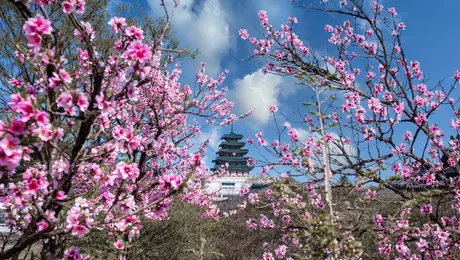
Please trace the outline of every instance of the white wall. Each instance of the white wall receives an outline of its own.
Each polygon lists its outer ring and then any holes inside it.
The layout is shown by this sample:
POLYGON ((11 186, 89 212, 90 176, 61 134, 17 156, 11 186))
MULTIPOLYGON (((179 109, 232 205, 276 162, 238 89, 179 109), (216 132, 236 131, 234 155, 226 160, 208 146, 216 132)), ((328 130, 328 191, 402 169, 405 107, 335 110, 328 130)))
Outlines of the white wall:
POLYGON ((230 195, 238 195, 240 191, 244 186, 248 187, 252 184, 248 181, 249 177, 250 176, 221 176, 214 178, 211 182, 206 185, 206 192, 208 193, 212 193, 218 191, 220 197, 225 198, 230 195), (222 183, 233 183, 236 185, 232 186, 223 186, 222 183))

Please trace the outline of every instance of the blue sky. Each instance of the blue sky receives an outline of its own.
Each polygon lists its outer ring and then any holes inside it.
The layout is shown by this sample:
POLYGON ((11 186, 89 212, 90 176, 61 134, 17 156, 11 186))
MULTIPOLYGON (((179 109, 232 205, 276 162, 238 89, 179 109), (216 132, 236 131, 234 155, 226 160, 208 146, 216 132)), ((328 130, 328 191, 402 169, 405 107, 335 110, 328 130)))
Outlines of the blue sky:
MULTIPOLYGON (((262 77, 259 70, 262 66, 262 62, 254 60, 244 63, 244 58, 248 57, 253 50, 249 43, 239 39, 237 31, 241 28, 247 28, 251 35, 258 36, 261 29, 256 13, 263 8, 268 12, 270 23, 277 26, 285 22, 288 16, 296 16, 299 21, 296 32, 305 42, 310 41, 317 51, 333 53, 327 40, 329 36, 323 29, 326 24, 334 25, 344 20, 344 16, 337 16, 305 10, 291 4, 289 0, 182 0, 173 22, 174 30, 182 45, 194 49, 198 48, 201 53, 195 60, 185 60, 182 65, 184 70, 182 79, 184 83, 191 83, 201 61, 208 62, 207 72, 216 77, 224 68, 231 70, 224 84, 230 88, 229 96, 236 105, 235 114, 241 114, 251 108, 256 108, 256 112, 249 118, 239 121, 235 126, 235 131, 248 137, 260 131, 268 135, 273 134, 273 124, 268 112, 268 106, 273 103, 278 104, 280 111, 293 118, 296 109, 302 109, 300 103, 310 97, 311 93, 304 88, 295 87, 293 80, 274 76, 262 77)), ((399 18, 408 24, 403 39, 408 59, 420 61, 422 69, 432 85, 443 79, 450 79, 454 71, 460 68, 460 60, 458 28, 460 28, 460 21, 457 17, 460 1, 442 1, 442 4, 436 4, 432 1, 408 1, 384 0, 385 11, 388 7, 396 7, 399 18)), ((204 132, 203 138, 210 138, 210 152, 207 160, 208 166, 214 156, 213 152, 217 147, 221 135, 230 129, 207 128, 204 132)), ((164 14, 159 0, 135 1, 142 5, 154 18, 164 14)), ((307 131, 303 129, 300 133, 306 135, 307 131)))

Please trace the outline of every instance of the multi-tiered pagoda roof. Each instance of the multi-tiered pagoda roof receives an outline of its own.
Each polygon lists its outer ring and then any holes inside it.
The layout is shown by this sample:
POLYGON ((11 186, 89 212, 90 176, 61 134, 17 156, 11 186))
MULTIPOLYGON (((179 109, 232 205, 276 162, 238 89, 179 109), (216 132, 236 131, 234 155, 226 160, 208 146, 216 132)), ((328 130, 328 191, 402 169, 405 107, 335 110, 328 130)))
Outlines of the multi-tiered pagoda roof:
POLYGON ((221 139, 223 140, 219 146, 220 148, 216 153, 217 157, 212 162, 216 165, 210 170, 215 171, 219 169, 228 163, 228 168, 225 169, 230 172, 247 173, 254 168, 247 165, 248 157, 244 157, 248 152, 248 150, 243 148, 245 146, 245 142, 240 141, 243 137, 242 135, 234 133, 232 126, 231 132, 223 135, 221 139))

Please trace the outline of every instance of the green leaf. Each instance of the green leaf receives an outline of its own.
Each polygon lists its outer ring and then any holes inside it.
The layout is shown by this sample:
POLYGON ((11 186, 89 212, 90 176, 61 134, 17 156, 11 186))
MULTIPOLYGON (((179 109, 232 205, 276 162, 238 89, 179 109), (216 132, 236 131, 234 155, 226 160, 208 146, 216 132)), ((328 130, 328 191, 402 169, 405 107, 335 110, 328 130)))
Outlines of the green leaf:
POLYGON ((302 102, 302 105, 307 107, 309 106, 313 106, 316 104, 313 102, 302 102))

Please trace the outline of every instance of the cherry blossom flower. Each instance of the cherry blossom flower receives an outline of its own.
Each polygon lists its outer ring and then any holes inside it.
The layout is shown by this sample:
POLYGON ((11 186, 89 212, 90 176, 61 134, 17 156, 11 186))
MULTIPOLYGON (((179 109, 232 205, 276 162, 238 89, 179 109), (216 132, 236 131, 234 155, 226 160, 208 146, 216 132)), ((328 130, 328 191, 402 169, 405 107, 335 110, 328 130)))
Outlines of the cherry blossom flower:
POLYGON ((392 7, 388 9, 388 11, 391 15, 396 16, 397 14, 396 9, 393 7, 392 7))
POLYGON ((80 254, 80 250, 77 248, 70 248, 64 252, 64 260, 81 260, 82 258, 80 254))
POLYGON ((240 37, 244 40, 248 39, 249 37, 249 35, 246 29, 240 29, 239 32, 238 31, 240 37))
POLYGON ((46 19, 40 15, 39 14, 34 17, 27 20, 23 27, 23 30, 29 45, 35 49, 39 48, 43 37, 45 35, 50 35, 52 31, 51 22, 46 19))
POLYGON ((123 32, 123 31, 126 27, 127 26, 126 19, 122 17, 112 17, 108 23, 112 29, 113 34, 114 33, 118 33, 123 32))
POLYGON ((113 243, 113 244, 115 247, 116 248, 121 250, 125 248, 122 241, 120 240, 118 240, 113 243))
POLYGON ((139 41, 143 39, 144 38, 143 34, 143 30, 139 28, 134 26, 130 26, 125 29, 125 36, 130 40, 135 41, 139 41))
POLYGON ((249 193, 249 191, 250 191, 248 187, 242 187, 239 192, 240 196, 243 196, 249 193))
POLYGON ((276 250, 275 248, 275 253, 278 259, 280 259, 284 258, 285 255, 287 251, 287 247, 288 246, 283 245, 279 246, 276 250))
POLYGON ((67 111, 68 111, 74 106, 73 102, 73 98, 71 94, 70 93, 66 91, 66 92, 61 93, 57 100, 57 104, 58 106, 63 108, 67 111))
POLYGON ((159 178, 159 182, 160 186, 163 190, 167 190, 171 188, 175 190, 177 190, 182 183, 182 177, 179 175, 169 174, 171 175, 165 175, 159 178))
POLYGON ((150 47, 146 45, 139 42, 134 42, 129 45, 127 52, 128 58, 141 63, 146 63, 144 62, 148 61, 152 54, 151 53, 150 47))

